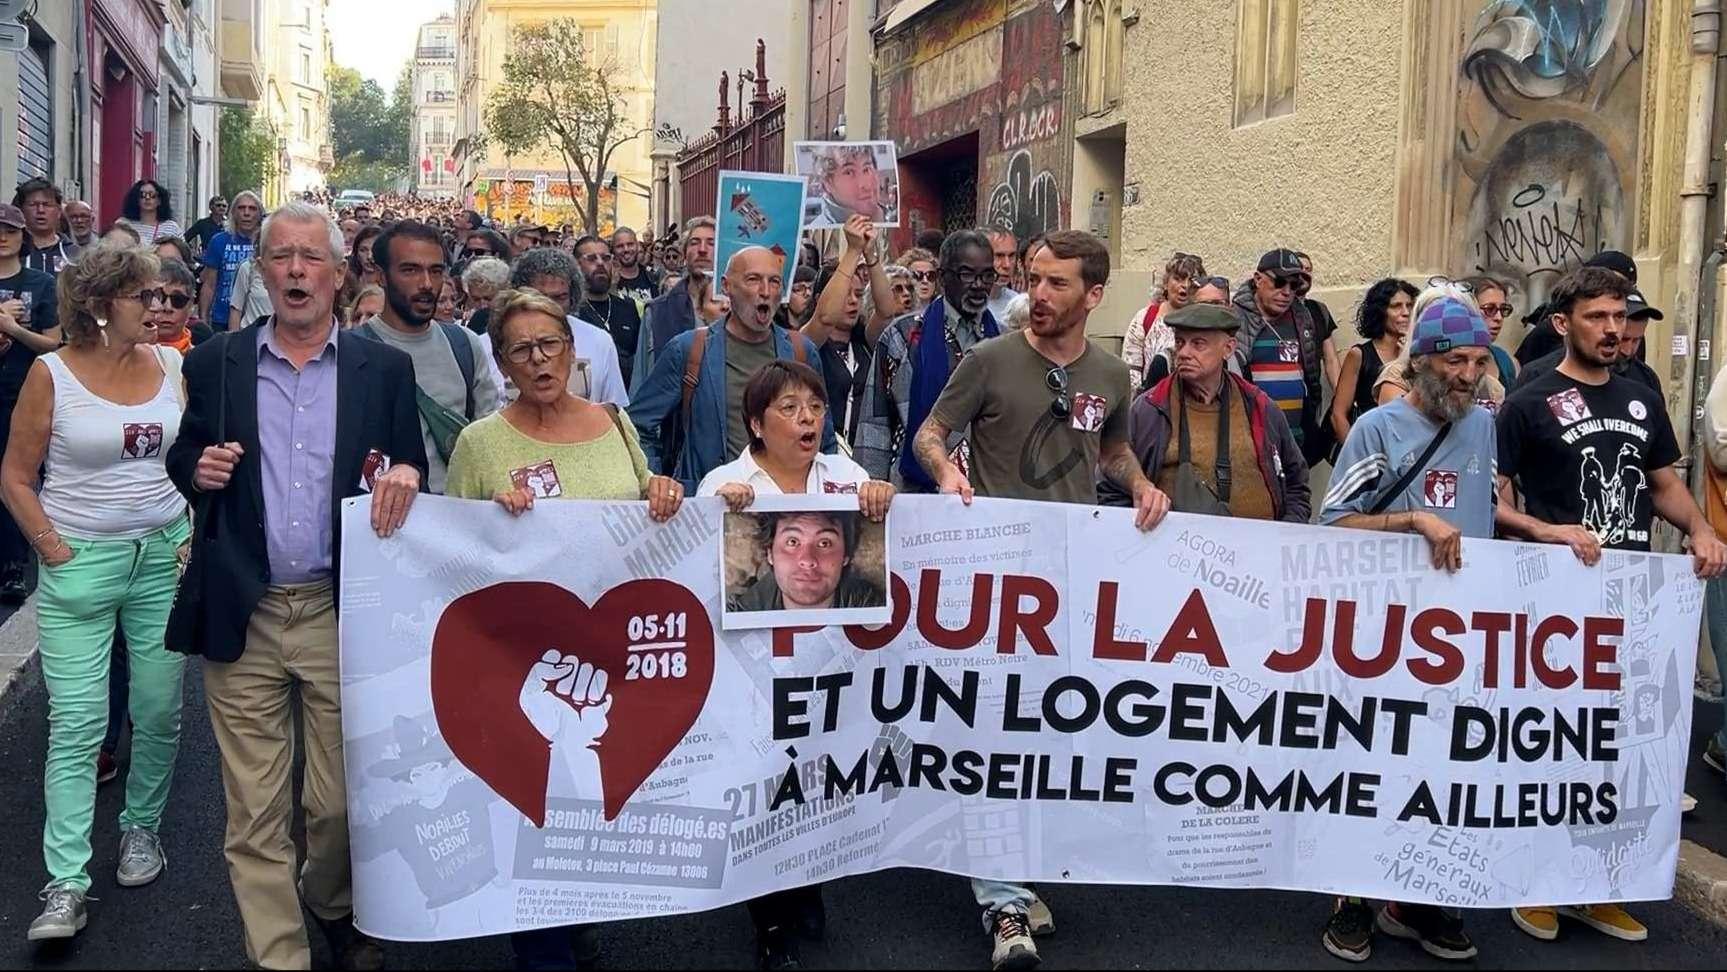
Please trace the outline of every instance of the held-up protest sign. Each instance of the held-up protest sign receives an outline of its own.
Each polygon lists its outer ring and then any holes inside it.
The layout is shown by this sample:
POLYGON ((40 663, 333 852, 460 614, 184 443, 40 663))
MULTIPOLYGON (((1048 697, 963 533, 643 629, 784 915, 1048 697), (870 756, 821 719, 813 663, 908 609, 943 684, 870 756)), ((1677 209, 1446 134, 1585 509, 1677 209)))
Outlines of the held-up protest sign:
POLYGON ((803 223, 807 229, 833 229, 842 227, 851 215, 863 215, 879 227, 890 228, 900 226, 900 190, 897 166, 897 145, 891 141, 837 142, 801 141, 793 144, 795 170, 808 184, 803 223))
POLYGON ((1685 557, 1611 552, 1586 569, 1563 547, 1466 540, 1460 574, 1434 572, 1420 537, 1177 515, 1147 535, 1132 528, 1132 511, 1024 502, 899 496, 890 515, 891 621, 879 627, 727 632, 720 625, 723 503, 691 499, 667 525, 650 523, 643 504, 545 502, 515 521, 493 505, 422 496, 401 533, 379 541, 356 500, 347 508, 341 620, 344 724, 357 920, 366 932, 393 939, 446 939, 551 925, 709 909, 787 887, 902 865, 1005 880, 1285 888, 1477 907, 1667 898, 1673 885, 1701 589, 1685 557))
POLYGON ((747 247, 762 246, 774 252, 780 258, 783 278, 782 302, 789 300, 801 233, 800 221, 805 202, 805 182, 799 176, 725 170, 719 173, 718 186, 715 267, 723 275, 733 255, 747 247))

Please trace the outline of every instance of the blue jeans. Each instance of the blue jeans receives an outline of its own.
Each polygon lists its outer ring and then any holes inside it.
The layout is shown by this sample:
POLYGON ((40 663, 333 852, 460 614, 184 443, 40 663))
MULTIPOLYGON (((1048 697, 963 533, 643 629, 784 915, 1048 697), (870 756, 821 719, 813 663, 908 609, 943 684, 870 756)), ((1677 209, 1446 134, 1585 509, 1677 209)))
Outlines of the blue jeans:
POLYGON ((1723 680, 1723 699, 1724 723, 1722 729, 1717 731, 1716 742, 1727 750, 1727 578, 1714 578, 1705 583, 1705 618, 1718 673, 1723 680))
POLYGON ((998 913, 1007 912, 1023 915, 1027 914, 1034 899, 1031 889, 1024 885, 994 880, 972 878, 971 883, 976 901, 984 909, 983 920, 986 933, 993 931, 993 920, 998 913))

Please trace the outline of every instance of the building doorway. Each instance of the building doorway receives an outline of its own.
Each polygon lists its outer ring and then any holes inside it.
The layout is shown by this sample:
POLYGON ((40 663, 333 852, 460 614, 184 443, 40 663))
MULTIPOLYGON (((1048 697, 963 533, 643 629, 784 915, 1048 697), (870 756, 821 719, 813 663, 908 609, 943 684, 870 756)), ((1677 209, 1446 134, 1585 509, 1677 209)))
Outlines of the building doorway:
POLYGON ((895 253, 913 245, 919 233, 934 228, 946 234, 976 226, 978 221, 978 165, 979 135, 974 131, 900 159, 902 225, 893 237, 895 253))

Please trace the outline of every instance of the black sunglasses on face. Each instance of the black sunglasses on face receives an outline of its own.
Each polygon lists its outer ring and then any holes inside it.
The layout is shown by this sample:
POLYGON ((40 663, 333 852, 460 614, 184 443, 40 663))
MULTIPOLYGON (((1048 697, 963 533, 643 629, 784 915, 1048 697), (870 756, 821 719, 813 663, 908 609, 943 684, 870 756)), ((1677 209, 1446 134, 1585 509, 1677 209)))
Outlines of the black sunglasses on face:
POLYGON ((161 298, 167 302, 174 310, 181 310, 188 306, 193 300, 192 296, 188 294, 175 292, 166 292, 164 291, 161 298))
POLYGON ((936 276, 936 272, 932 270, 930 271, 911 271, 911 275, 917 282, 926 283, 933 281, 936 276))
POLYGON ((489 257, 493 255, 493 251, 487 248, 468 248, 463 251, 463 256, 470 259, 484 257, 489 257))
POLYGON ((1046 373, 1045 380, 1047 389, 1056 395, 1050 406, 1051 413, 1057 420, 1064 420, 1070 417, 1072 411, 1071 400, 1068 394, 1069 380, 1065 367, 1058 366, 1052 368, 1046 373))

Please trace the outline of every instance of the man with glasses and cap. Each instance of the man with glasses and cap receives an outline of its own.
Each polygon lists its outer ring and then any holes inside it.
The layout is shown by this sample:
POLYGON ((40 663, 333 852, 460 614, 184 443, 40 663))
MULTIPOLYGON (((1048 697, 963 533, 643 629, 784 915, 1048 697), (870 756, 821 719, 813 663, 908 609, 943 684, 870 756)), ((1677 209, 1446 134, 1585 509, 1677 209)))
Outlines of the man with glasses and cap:
POLYGON ((1234 297, 1234 306, 1244 322, 1235 356, 1238 365, 1282 410, 1310 466, 1328 453, 1330 443, 1319 417, 1323 393, 1322 380, 1323 361, 1319 328, 1301 295, 1312 283, 1298 253, 1284 247, 1264 253, 1253 276, 1241 284, 1234 297))

